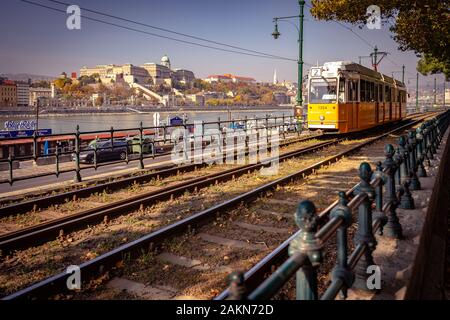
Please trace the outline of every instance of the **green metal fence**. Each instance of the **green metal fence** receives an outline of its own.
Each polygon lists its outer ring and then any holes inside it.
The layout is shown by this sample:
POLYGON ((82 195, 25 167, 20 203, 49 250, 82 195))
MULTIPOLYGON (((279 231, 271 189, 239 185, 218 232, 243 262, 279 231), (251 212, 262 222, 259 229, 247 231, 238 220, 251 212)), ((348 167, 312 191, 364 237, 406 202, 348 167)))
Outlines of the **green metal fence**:
POLYGON ((385 146, 385 159, 383 163, 379 162, 374 172, 367 162, 360 163, 359 171, 360 183, 346 192, 340 191, 338 203, 317 214, 314 203, 308 200, 300 202, 295 214, 295 220, 300 230, 289 239, 289 257, 267 278, 259 283, 255 290, 247 291, 246 279, 257 272, 258 265, 247 273, 235 272, 230 275, 230 287, 217 298, 220 299, 227 298, 231 300, 254 300, 269 299, 275 296, 284 285, 295 275, 296 279, 296 299, 301 300, 334 300, 341 292, 341 298, 346 299, 349 287, 368 291, 374 288, 368 288, 367 281, 371 274, 367 272, 369 266, 375 265, 373 253, 377 245, 375 233, 391 238, 402 239, 402 227, 396 213, 397 208, 414 209, 415 205, 410 190, 422 190, 418 177, 426 177, 424 163, 428 163, 433 158, 442 139, 443 134, 448 126, 450 113, 448 111, 431 120, 427 121, 415 130, 410 130, 408 134, 399 138, 397 148, 389 144, 385 146), (331 282, 320 297, 318 290, 318 270, 323 263, 324 245, 336 236, 337 250, 336 264, 331 273, 331 282), (357 231, 354 237, 354 249, 349 254, 350 248, 347 240, 349 227, 353 224, 353 215, 357 216, 357 231))

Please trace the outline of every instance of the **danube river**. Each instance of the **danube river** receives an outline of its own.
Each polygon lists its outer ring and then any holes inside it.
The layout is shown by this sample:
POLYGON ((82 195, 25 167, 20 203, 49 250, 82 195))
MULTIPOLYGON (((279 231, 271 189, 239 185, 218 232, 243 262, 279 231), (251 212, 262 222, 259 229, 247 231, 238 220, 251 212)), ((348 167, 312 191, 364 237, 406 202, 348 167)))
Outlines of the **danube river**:
MULTIPOLYGON (((93 114, 79 115, 81 114, 48 116, 40 115, 38 123, 39 129, 52 129, 52 132, 57 134, 62 133, 74 132, 78 123, 81 131, 86 131, 109 130, 112 126, 116 129, 137 128, 142 120, 144 127, 154 126, 154 113, 117 113, 115 114, 93 114)), ((291 116, 293 113, 292 109, 287 109, 243 111, 234 110, 229 112, 227 111, 210 111, 206 112, 200 111, 185 111, 166 113, 168 112, 160 112, 160 121, 166 123, 167 117, 179 116, 180 117, 187 116, 187 122, 192 123, 195 121, 206 121, 208 122, 217 121, 219 117, 223 120, 236 119, 243 119, 246 115, 249 119, 255 117, 261 118, 267 115, 274 116, 291 116)), ((23 118, 19 116, 15 117, 0 117, 0 132, 3 128, 5 121, 33 120, 33 117, 27 117, 23 118)))

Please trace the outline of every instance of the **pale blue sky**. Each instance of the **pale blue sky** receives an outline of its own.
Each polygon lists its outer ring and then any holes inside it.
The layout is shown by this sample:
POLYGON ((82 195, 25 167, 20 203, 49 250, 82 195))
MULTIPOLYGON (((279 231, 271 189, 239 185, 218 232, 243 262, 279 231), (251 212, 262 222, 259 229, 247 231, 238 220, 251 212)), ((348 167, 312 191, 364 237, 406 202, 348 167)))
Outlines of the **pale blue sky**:
MULTIPOLYGON (((0 26, 2 30, 2 46, 0 50, 0 73, 29 73, 49 75, 56 75, 63 71, 79 71, 80 67, 111 63, 119 64, 128 62, 137 65, 147 62, 158 62, 163 54, 169 55, 173 66, 193 70, 198 78, 209 74, 228 73, 253 77, 260 81, 271 81, 276 67, 279 80, 296 80, 297 69, 295 62, 256 58, 187 45, 85 20, 82 20, 82 30, 72 32, 66 28, 66 15, 16 0, 2 0, 0 15, 0 26)), ((182 0, 141 0, 111 1, 65 0, 71 3, 118 16, 250 49, 292 58, 298 58, 297 32, 291 24, 279 23, 281 37, 276 41, 271 36, 273 29, 272 17, 298 14, 298 1, 294 0, 182 0)), ((359 56, 368 55, 372 48, 344 28, 333 22, 314 21, 306 7, 304 60, 311 63, 338 60, 357 60, 359 56)), ((408 79, 414 76, 417 59, 413 52, 399 52, 386 26, 379 30, 353 27, 356 32, 383 51, 391 52, 390 57, 398 66, 386 59, 382 62, 380 70, 389 75, 394 71, 401 71, 401 65, 406 64, 408 79)), ((29 0, 60 8, 64 7, 44 0, 29 0)), ((132 27, 167 35, 160 31, 137 26, 132 27)), ((396 73, 397 78, 401 78, 401 73, 396 73)), ((370 60, 363 60, 367 65, 370 60)), ((116 23, 127 24, 116 20, 116 23)))

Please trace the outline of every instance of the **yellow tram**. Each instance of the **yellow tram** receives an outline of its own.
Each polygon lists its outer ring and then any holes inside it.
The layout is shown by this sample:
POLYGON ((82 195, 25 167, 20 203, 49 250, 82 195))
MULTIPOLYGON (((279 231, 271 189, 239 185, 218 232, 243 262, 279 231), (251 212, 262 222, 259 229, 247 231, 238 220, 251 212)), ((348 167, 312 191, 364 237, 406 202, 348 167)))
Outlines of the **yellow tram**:
POLYGON ((342 133, 352 132, 366 129, 389 122, 398 121, 406 115, 406 88, 403 83, 392 78, 353 62, 337 61, 339 62, 328 62, 321 66, 310 68, 308 83, 308 108, 307 113, 308 129, 317 129, 342 133))

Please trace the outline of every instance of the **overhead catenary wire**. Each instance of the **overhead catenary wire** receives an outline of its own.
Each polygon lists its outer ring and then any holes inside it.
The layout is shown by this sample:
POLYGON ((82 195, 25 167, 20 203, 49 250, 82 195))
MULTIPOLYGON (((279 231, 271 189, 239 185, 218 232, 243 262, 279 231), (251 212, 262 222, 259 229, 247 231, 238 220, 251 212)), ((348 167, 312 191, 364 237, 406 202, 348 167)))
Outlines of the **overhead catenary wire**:
MULTIPOLYGON (((134 24, 158 30, 197 40, 210 43, 217 45, 228 47, 239 50, 254 53, 260 55, 265 55, 281 59, 296 60, 288 58, 259 51, 249 49, 225 43, 196 36, 165 28, 145 23, 127 18, 122 17, 95 10, 80 6, 81 10, 89 12, 111 18, 134 24)), ((66 6, 72 5, 72 4, 56 0, 45 0, 47 1, 55 3, 66 6)))
MULTIPOLYGON (((333 20, 331 21, 339 25, 352 33, 362 41, 372 48, 372 49, 375 48, 375 45, 374 45, 366 39, 359 34, 357 33, 351 28, 345 25, 345 24, 335 20, 333 20)), ((311 9, 312 8, 313 8, 312 6, 306 3, 304 4, 311 9)))
MULTIPOLYGON (((156 37, 174 41, 191 45, 207 48, 219 51, 227 52, 260 58, 289 61, 293 61, 297 62, 297 60, 295 59, 280 57, 279 58, 268 55, 261 55, 255 54, 223 48, 208 45, 171 37, 142 30, 99 19, 91 17, 84 15, 79 15, 85 19, 103 24, 109 25, 120 28, 156 37)), ((19 0, 26 3, 58 12, 66 14, 66 11, 39 3, 27 0, 19 0)))

